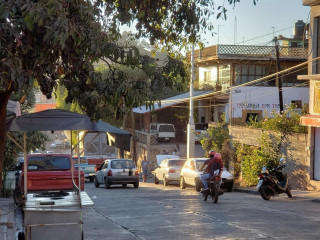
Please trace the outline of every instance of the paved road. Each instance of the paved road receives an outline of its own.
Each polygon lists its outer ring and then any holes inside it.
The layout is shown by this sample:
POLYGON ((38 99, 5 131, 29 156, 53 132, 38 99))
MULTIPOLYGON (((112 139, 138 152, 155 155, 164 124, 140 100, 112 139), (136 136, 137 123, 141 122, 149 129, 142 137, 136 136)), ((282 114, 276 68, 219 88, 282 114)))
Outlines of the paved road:
POLYGON ((260 196, 236 192, 226 193, 219 198, 218 204, 213 204, 210 200, 204 202, 200 194, 189 188, 182 190, 176 185, 163 186, 150 183, 140 183, 138 190, 130 186, 126 188, 118 187, 110 189, 101 188, 94 188, 93 183, 86 183, 86 191, 93 199, 95 207, 84 210, 84 229, 85 239, 91 240, 112 239, 122 240, 141 239, 151 240, 174 239, 181 239, 185 240, 192 239, 258 239, 319 239, 320 233, 320 204, 302 199, 289 199, 285 196, 280 196, 268 201, 263 200, 260 196))

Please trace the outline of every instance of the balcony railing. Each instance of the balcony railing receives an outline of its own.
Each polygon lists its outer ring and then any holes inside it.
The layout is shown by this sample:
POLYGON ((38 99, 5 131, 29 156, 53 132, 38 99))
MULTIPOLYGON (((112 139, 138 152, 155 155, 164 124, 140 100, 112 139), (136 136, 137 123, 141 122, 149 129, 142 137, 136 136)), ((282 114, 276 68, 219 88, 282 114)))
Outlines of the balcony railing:
MULTIPOLYGON (((195 50, 195 60, 206 60, 210 58, 222 58, 226 57, 230 58, 232 56, 236 58, 242 57, 269 58, 276 56, 275 46, 265 46, 243 45, 213 45, 215 46, 208 47, 201 50, 195 50)), ((308 57, 308 49, 304 48, 292 47, 285 47, 279 46, 279 57, 285 59, 297 59, 306 60, 308 57)), ((191 52, 187 52, 187 58, 190 62, 191 56, 191 52)))

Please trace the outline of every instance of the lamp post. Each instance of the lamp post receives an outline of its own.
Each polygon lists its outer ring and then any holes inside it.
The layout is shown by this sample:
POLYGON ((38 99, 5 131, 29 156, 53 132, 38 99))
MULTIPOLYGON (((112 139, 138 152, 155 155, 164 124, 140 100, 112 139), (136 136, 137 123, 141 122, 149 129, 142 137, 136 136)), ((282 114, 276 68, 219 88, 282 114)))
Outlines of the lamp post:
POLYGON ((219 35, 220 31, 220 27, 224 26, 226 25, 218 25, 218 39, 217 43, 219 46, 219 37, 220 33, 219 35))

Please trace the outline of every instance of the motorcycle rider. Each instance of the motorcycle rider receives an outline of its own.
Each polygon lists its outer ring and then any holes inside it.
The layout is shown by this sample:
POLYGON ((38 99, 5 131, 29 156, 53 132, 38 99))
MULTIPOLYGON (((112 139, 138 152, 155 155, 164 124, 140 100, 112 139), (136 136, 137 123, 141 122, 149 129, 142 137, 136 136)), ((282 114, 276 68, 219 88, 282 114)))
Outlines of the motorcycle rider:
POLYGON ((201 180, 204 186, 204 187, 203 191, 207 191, 209 188, 207 183, 207 179, 209 179, 213 174, 215 170, 220 169, 219 174, 220 177, 223 170, 223 165, 221 155, 220 153, 216 153, 214 150, 210 150, 212 151, 209 151, 209 155, 210 159, 206 160, 200 169, 200 171, 204 171, 203 170, 206 165, 206 174, 201 175, 201 180))

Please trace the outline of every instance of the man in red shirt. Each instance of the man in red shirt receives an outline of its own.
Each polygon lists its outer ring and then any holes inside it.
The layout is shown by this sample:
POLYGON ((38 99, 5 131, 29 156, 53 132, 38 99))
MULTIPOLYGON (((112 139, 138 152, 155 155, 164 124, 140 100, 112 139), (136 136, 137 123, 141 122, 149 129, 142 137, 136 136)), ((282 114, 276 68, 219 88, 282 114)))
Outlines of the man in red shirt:
POLYGON ((199 170, 202 171, 206 165, 206 167, 205 174, 201 175, 201 180, 204 186, 204 191, 208 190, 207 178, 208 180, 213 174, 215 170, 220 169, 219 173, 220 177, 223 170, 223 165, 221 155, 220 153, 215 153, 214 149, 209 152, 209 155, 210 159, 206 160, 202 166, 199 170))

